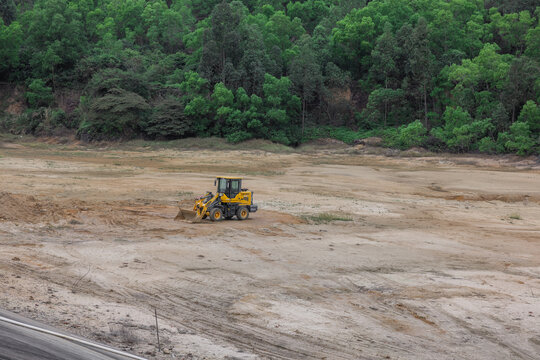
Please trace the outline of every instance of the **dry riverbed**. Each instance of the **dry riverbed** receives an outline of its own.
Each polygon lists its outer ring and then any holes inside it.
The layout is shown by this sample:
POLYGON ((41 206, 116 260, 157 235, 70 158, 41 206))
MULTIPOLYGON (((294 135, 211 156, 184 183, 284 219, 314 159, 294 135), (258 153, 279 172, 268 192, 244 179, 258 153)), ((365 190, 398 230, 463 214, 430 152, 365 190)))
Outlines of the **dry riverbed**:
POLYGON ((66 145, 0 143, 0 169, 0 306, 64 329, 150 358, 227 359, 540 359, 540 165, 533 159, 519 159, 443 156, 388 157, 344 149, 294 153, 271 153, 260 150, 192 151, 140 148, 101 148, 66 145), (213 190, 213 177, 227 174, 245 176, 244 186, 253 190, 260 210, 245 221, 192 224, 174 221, 179 201, 189 204, 207 190, 213 190), (163 352, 157 352, 154 309, 158 314, 163 352))

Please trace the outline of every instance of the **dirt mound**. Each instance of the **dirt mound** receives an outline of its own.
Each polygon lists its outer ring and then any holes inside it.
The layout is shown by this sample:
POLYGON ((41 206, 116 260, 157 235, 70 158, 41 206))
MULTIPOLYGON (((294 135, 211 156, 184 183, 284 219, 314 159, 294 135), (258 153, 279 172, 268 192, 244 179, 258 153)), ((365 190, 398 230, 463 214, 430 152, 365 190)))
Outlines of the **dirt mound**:
POLYGON ((0 192, 0 221, 23 222, 32 223, 58 220, 66 215, 58 205, 52 203, 39 201, 35 197, 26 195, 14 194, 6 192, 0 192))

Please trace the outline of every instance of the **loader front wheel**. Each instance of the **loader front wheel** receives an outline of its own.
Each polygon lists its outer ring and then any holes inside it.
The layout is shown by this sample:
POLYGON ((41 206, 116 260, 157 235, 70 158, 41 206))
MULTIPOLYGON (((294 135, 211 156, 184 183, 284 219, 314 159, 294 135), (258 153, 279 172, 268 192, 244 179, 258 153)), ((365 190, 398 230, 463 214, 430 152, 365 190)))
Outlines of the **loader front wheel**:
POLYGON ((240 220, 244 220, 248 218, 249 216, 249 210, 246 208, 248 207, 239 207, 236 214, 239 221, 240 220))
POLYGON ((222 210, 219 208, 213 208, 210 212, 210 217, 212 221, 220 221, 224 218, 222 210))

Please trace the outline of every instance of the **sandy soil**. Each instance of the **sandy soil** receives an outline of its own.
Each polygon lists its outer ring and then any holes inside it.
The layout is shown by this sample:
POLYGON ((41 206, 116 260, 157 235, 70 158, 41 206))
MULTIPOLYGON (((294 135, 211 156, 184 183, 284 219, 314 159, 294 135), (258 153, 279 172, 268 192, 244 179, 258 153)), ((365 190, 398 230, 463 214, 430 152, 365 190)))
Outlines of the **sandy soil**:
POLYGON ((540 167, 534 158, 516 162, 512 159, 446 156, 386 157, 343 150, 285 154, 240 151, 110 150, 69 146, 4 144, 0 146, 0 252, 0 306, 150 358, 219 359, 540 359, 540 167), (221 174, 243 175, 261 210, 245 221, 192 224, 174 221, 178 201, 187 202, 213 188, 213 176, 221 174), (158 313, 162 352, 157 351, 154 310, 158 313), (318 215, 328 213, 349 221, 326 221, 318 215))

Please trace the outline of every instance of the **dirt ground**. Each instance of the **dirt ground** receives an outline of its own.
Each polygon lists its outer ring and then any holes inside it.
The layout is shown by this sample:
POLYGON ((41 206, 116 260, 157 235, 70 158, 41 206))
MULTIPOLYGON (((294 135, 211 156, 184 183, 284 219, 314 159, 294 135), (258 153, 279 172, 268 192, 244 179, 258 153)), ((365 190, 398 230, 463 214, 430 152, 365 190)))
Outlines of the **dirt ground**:
POLYGON ((90 148, 74 145, 22 144, 0 144, 0 306, 75 333, 151 358, 170 359, 540 359, 540 166, 538 160, 494 157, 432 156, 388 157, 344 149, 302 153, 270 153, 262 151, 192 151, 108 148, 90 148), (246 220, 196 224, 174 221, 178 200, 187 203, 213 187, 213 177, 228 174, 245 176, 244 186, 251 189, 261 210, 246 220), (162 351, 158 353, 154 314, 157 310, 162 351))

